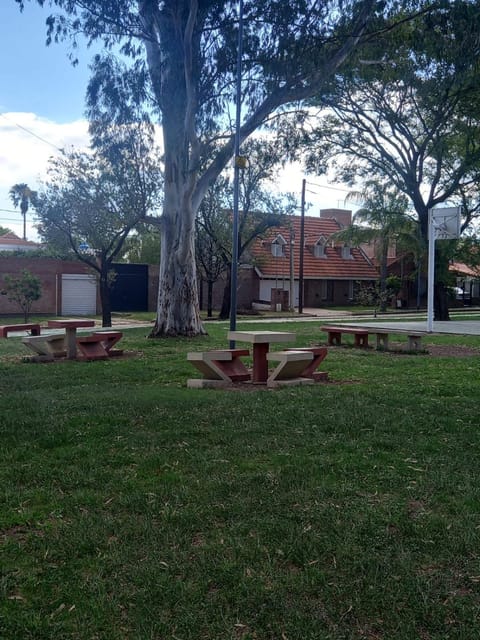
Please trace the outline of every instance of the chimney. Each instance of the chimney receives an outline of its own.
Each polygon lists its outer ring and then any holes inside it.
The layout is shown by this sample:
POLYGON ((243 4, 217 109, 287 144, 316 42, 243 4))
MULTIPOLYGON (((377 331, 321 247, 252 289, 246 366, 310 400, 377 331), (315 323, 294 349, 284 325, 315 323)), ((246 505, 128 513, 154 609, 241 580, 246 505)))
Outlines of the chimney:
POLYGON ((329 209, 320 209, 320 218, 333 218, 344 227, 351 225, 352 221, 352 211, 344 209, 331 208, 329 209))

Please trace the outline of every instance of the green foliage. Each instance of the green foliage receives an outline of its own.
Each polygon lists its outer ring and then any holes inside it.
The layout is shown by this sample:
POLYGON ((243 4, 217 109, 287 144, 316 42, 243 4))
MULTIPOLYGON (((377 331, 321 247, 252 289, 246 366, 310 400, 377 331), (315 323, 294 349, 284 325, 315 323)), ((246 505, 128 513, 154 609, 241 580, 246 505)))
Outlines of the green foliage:
POLYGON ((50 160, 49 179, 37 200, 37 212, 40 222, 38 228, 40 236, 52 249, 62 255, 74 255, 99 275, 101 300, 105 326, 109 326, 111 321, 108 274, 112 263, 122 255, 126 241, 139 225, 156 213, 161 198, 162 174, 159 165, 159 151, 154 145, 152 130, 147 124, 134 123, 121 127, 104 128, 102 138, 91 153, 73 151, 50 160))
MULTIPOLYGON (((168 231, 163 234, 157 317, 154 332, 159 335, 191 335, 203 332, 199 316, 194 256, 195 218, 204 196, 234 155, 236 120, 228 113, 236 97, 239 3, 210 0, 198 2, 152 0, 136 3, 126 0, 92 0, 87 3, 68 0, 54 0, 55 14, 47 18, 47 42, 75 38, 80 31, 90 41, 103 43, 103 53, 94 59, 92 79, 88 89, 88 117, 101 135, 104 124, 121 126, 153 117, 161 121, 163 132, 165 183, 164 187, 163 222, 168 231), (121 63, 112 57, 112 49, 124 55, 121 63)), ((258 129, 271 123, 283 106, 305 100, 323 90, 326 80, 334 74, 352 51, 366 30, 368 21, 383 4, 374 0, 342 2, 341 12, 337 1, 273 0, 245 0, 243 7, 242 119, 237 138, 242 143, 258 129)))
POLYGON ((385 287, 382 287, 380 282, 373 284, 366 284, 362 282, 357 282, 354 294, 354 300, 355 304, 385 311, 388 304, 391 299, 401 288, 401 280, 396 276, 389 276, 386 281, 385 287))
POLYGON ((32 305, 35 301, 39 300, 42 294, 41 289, 41 282, 39 278, 31 273, 27 269, 23 269, 19 276, 4 275, 4 286, 0 293, 6 296, 9 301, 15 303, 22 311, 24 315, 24 321, 27 322, 32 305))
MULTIPOLYGON (((478 3, 459 0, 434 7, 392 31, 387 29, 358 52, 353 63, 338 79, 330 97, 324 101, 329 108, 314 137, 317 143, 310 158, 311 166, 319 170, 335 166, 339 178, 350 182, 373 175, 388 181, 409 198, 418 216, 423 238, 427 238, 428 209, 455 198, 461 201, 463 190, 478 182, 480 167, 480 137, 478 131, 478 109, 474 112, 472 97, 480 93, 480 74, 475 57, 465 56, 465 51, 478 51, 477 33, 480 26, 478 3)), ((469 226, 473 213, 467 207, 464 211, 463 227, 469 226)))
POLYGON ((402 282, 400 277, 396 275, 391 275, 387 276, 386 281, 387 289, 395 295, 399 293, 401 289, 402 285, 402 282))
POLYGON ((160 255, 160 232, 158 226, 153 224, 140 223, 136 228, 134 232, 127 237, 124 247, 121 261, 132 263, 145 264, 158 264, 160 255))
POLYGON ((29 209, 30 205, 36 206, 38 193, 35 191, 31 190, 26 183, 19 183, 12 186, 9 191, 9 195, 12 202, 15 207, 20 206, 20 210, 23 217, 23 239, 26 240, 26 215, 29 209))

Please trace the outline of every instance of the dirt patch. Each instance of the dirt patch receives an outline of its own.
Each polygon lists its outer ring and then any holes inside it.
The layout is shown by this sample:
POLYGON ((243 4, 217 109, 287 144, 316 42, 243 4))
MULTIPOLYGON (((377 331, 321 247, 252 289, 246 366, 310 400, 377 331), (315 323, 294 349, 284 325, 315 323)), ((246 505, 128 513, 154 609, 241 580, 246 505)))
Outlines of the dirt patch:
POLYGON ((457 345, 437 345, 429 344, 425 346, 429 356, 463 357, 480 356, 480 349, 465 346, 457 345))

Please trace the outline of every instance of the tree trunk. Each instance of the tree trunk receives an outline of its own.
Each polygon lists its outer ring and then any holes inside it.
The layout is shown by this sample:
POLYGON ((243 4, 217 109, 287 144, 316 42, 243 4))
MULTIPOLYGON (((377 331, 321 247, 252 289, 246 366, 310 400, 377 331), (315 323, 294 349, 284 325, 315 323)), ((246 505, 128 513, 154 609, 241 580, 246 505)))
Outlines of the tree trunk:
POLYGON ((102 327, 112 327, 111 314, 111 308, 110 289, 108 277, 108 265, 104 265, 102 264, 100 272, 99 286, 100 292, 100 298, 102 310, 102 327))
POLYGON ((439 321, 450 321, 449 313, 448 300, 448 295, 446 287, 443 283, 439 283, 434 286, 434 320, 439 321))
POLYGON ((162 217, 161 242, 161 253, 156 323, 149 337, 170 336, 193 336, 206 333, 201 322, 198 297, 193 225, 194 221, 194 213, 191 205, 182 198, 185 206, 181 207, 175 204, 179 201, 178 192, 178 185, 171 183, 168 189, 166 183, 164 213, 162 217))
POLYGON ((224 288, 223 295, 222 304, 219 316, 219 319, 224 320, 228 319, 230 315, 231 303, 231 269, 229 268, 227 272, 227 277, 224 288))
POLYGON ((207 282, 207 318, 211 318, 213 314, 213 280, 209 278, 207 282))
POLYGON ((384 238, 380 241, 382 242, 380 265, 380 312, 386 312, 387 306, 386 293, 387 287, 388 263, 388 240, 384 238))

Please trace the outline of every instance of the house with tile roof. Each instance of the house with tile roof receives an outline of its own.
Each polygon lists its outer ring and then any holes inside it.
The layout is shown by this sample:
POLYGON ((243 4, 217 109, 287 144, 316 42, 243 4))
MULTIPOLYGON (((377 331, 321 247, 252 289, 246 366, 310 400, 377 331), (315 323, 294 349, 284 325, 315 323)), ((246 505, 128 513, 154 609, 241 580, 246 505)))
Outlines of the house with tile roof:
POLYGON ((344 305, 353 302, 356 289, 361 283, 370 284, 378 280, 378 273, 372 262, 361 248, 351 246, 333 239, 332 234, 351 224, 351 211, 340 209, 326 209, 320 211, 320 217, 306 216, 304 220, 304 236, 303 251, 300 245, 301 229, 301 216, 290 217, 286 226, 269 229, 265 236, 256 240, 249 249, 251 261, 258 282, 257 294, 258 302, 289 309, 291 293, 294 298, 294 306, 298 306, 301 263, 303 263, 303 307, 319 307, 331 305, 344 305))
POLYGON ((480 268, 467 265, 466 264, 454 261, 449 266, 449 271, 454 274, 456 280, 455 284, 456 292, 456 299, 459 304, 477 304, 480 298, 480 268))
POLYGON ((0 252, 21 251, 31 251, 39 249, 42 245, 37 243, 21 239, 15 233, 11 232, 7 232, 6 234, 0 235, 0 252))

